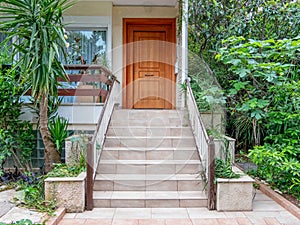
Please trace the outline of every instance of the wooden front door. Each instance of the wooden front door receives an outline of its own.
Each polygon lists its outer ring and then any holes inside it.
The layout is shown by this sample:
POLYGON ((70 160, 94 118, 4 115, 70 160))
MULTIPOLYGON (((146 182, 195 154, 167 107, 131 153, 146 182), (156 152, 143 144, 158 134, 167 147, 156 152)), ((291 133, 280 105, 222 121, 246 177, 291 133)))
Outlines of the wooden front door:
POLYGON ((132 19, 129 22, 128 18, 125 22, 125 35, 126 43, 124 48, 125 52, 125 58, 124 62, 126 63, 124 74, 123 91, 123 105, 127 108, 143 108, 170 109, 175 107, 175 77, 174 72, 175 50, 174 44, 175 40, 175 20, 139 19, 140 20, 132 19))

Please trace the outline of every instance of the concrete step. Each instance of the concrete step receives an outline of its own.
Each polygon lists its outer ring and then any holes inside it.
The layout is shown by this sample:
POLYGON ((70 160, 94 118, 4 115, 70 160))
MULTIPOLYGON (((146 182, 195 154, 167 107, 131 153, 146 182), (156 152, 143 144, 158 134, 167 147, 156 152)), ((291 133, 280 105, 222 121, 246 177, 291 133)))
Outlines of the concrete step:
POLYGON ((97 191, 202 191, 204 188, 204 184, 199 175, 195 174, 132 174, 97 174, 94 185, 94 190, 97 191))
POLYGON ((167 126, 151 126, 153 127, 145 126, 110 126, 107 132, 107 136, 116 136, 123 137, 121 136, 134 137, 140 136, 151 137, 174 136, 176 137, 187 136, 192 137, 193 135, 192 131, 190 127, 167 126))
POLYGON ((189 122, 188 115, 186 111, 174 110, 116 110, 112 116, 111 123, 112 126, 146 126, 150 127, 161 126, 181 126, 185 127, 189 126, 189 122))
POLYGON ((134 149, 111 147, 107 147, 105 148, 104 148, 101 154, 101 159, 106 160, 200 160, 198 152, 195 148, 191 147, 186 149, 182 148, 159 148, 155 149, 149 148, 142 148, 134 149))
POLYGON ((155 149, 155 148, 164 147, 195 147, 195 144, 194 137, 190 136, 160 136, 154 137, 138 136, 134 137, 124 136, 107 136, 104 145, 104 147, 126 147, 130 148, 143 147, 151 147, 155 149))
POLYGON ((202 170, 200 160, 102 160, 101 158, 99 165, 97 169, 97 173, 102 174, 187 174, 185 173, 191 174, 195 174, 202 170))
POLYGON ((93 196, 93 201, 94 207, 103 208, 157 208, 186 207, 184 208, 193 207, 207 207, 207 198, 204 192, 200 191, 94 191, 93 196))

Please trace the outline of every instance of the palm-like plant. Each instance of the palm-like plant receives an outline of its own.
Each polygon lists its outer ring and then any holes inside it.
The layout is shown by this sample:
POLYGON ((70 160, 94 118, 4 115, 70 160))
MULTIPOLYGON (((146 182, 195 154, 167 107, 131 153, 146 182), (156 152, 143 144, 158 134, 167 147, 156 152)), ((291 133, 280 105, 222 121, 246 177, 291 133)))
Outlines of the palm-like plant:
POLYGON ((59 59, 59 51, 64 49, 65 40, 64 36, 62 18, 62 13, 72 5, 68 0, 0 0, 0 19, 2 19, 0 26, 0 31, 7 34, 7 44, 10 40, 14 40, 12 44, 13 48, 14 68, 21 67, 21 82, 29 82, 35 102, 39 102, 40 111, 39 120, 40 122, 39 127, 45 148, 44 156, 45 160, 45 172, 50 171, 53 163, 60 162, 60 155, 56 149, 54 144, 51 140, 51 136, 48 127, 48 117, 47 112, 49 95, 57 96, 57 78, 61 77, 66 79, 66 73, 59 59))

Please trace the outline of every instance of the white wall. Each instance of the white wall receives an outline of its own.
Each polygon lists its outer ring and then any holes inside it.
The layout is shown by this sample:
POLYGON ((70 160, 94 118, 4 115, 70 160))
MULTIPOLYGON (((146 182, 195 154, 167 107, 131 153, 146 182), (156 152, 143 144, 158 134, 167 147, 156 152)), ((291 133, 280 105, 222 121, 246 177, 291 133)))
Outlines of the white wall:
MULTIPOLYGON (((103 107, 103 104, 96 104, 94 103, 90 104, 86 103, 87 104, 64 104, 59 107, 58 111, 58 115, 63 117, 69 120, 69 130, 94 130, 96 126, 103 107)), ((34 111, 27 106, 24 106, 22 110, 24 113, 21 117, 20 119, 30 121, 31 123, 36 124, 37 120, 36 115, 32 112, 34 111)))

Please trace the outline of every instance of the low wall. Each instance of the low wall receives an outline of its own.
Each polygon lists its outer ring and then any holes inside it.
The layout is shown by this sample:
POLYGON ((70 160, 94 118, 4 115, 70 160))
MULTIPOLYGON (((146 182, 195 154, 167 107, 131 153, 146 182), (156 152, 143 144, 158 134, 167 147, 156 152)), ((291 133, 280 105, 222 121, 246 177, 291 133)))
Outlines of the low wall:
POLYGON ((76 177, 50 177, 45 180, 45 200, 49 201, 54 200, 57 207, 62 207, 66 208, 67 212, 83 212, 85 207, 85 185, 86 173, 82 172, 76 177))

